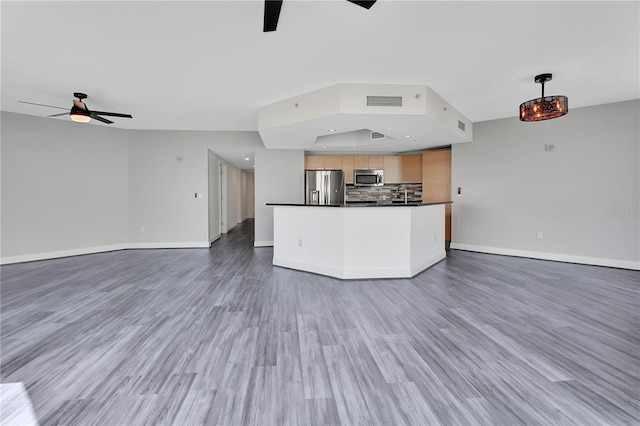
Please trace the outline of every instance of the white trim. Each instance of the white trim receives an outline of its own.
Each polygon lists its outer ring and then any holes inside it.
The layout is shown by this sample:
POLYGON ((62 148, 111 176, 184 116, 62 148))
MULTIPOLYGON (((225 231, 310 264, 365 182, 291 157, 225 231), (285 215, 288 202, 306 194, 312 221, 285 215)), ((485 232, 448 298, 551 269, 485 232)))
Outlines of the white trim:
POLYGON ((255 241, 254 243, 254 247, 272 247, 274 244, 273 240, 268 241, 264 240, 266 241, 255 241))
POLYGON ((163 243, 134 243, 92 247, 31 254, 4 257, 0 257, 0 265, 26 262, 59 258, 107 252, 130 249, 161 249, 184 248, 209 248, 210 244, 206 242, 167 242, 163 243))
POLYGON ((0 264, 8 264, 42 260, 66 257, 97 253, 121 250, 127 249, 127 244, 117 244, 115 245, 100 246, 66 250, 47 252, 32 254, 3 257, 0 258, 0 264))
POLYGON ((209 244, 209 248, 211 245, 212 244, 219 239, 220 239, 221 235, 219 233, 215 238, 211 239, 210 238, 209 244))
POLYGON ((511 249, 505 248, 455 243, 451 242, 451 249, 455 249, 493 254, 532 258, 546 260, 558 261, 562 262, 584 264, 635 270, 640 270, 640 261, 633 261, 572 255, 532 251, 511 249))
POLYGON ((341 279, 373 279, 396 278, 410 278, 425 270, 446 257, 445 250, 413 267, 387 268, 370 268, 366 269, 336 268, 322 265, 312 264, 274 257, 272 262, 274 266, 278 266, 298 270, 329 276, 341 279))
POLYGON ((129 243, 127 248, 132 249, 162 249, 185 248, 210 248, 210 243, 206 242, 171 242, 149 243, 129 243))
POLYGON ((442 249, 442 251, 419 263, 411 266, 411 277, 412 277, 422 272, 437 263, 446 258, 446 251, 442 249))

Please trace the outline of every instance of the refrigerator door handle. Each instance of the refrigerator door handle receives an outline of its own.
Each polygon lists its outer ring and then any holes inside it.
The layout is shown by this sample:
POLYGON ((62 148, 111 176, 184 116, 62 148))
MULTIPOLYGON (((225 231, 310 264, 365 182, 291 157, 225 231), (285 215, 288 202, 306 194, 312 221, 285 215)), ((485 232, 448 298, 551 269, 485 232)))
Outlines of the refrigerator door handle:
POLYGON ((324 179, 324 203, 325 205, 328 204, 328 198, 329 186, 328 181, 329 177, 326 173, 323 177, 324 179))

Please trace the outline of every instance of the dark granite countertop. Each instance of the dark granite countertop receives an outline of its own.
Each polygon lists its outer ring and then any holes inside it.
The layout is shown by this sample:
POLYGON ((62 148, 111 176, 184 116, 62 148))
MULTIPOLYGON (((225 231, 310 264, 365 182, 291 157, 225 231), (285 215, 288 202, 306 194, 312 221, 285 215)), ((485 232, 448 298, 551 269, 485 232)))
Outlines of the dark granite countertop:
POLYGON ((269 206, 288 206, 311 207, 327 207, 331 208, 340 207, 352 208, 367 207, 417 207, 444 204, 450 204, 454 202, 450 201, 442 201, 440 202, 432 202, 428 203, 420 202, 409 202, 406 204, 402 202, 381 203, 375 202, 349 202, 344 205, 313 205, 290 203, 265 203, 269 206))

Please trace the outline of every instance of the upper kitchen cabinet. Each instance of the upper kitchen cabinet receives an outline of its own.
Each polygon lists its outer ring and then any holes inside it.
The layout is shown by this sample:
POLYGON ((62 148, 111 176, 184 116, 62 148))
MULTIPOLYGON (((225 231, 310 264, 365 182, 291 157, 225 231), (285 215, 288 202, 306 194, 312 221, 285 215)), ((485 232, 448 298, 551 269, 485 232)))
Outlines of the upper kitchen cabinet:
POLYGON ((385 183, 400 183, 399 162, 399 156, 383 156, 383 165, 384 177, 385 183))
POLYGON ((422 182, 422 178, 423 164, 422 155, 416 154, 417 155, 401 156, 399 163, 400 174, 400 182, 407 183, 417 183, 422 182))
POLYGON ((354 156, 354 169, 368 169, 369 167, 369 157, 367 156, 354 156))
POLYGON ((384 157, 382 156, 369 156, 368 159, 368 168, 371 169, 383 169, 384 167, 384 157))
POLYGON ((344 173, 345 179, 346 184, 353 184, 354 178, 354 156, 342 156, 342 169, 344 173))
POLYGON ((310 169, 312 170, 317 169, 324 169, 325 167, 325 157, 323 156, 305 156, 305 169, 310 169))
POLYGON ((324 168, 330 170, 342 170, 343 168, 343 157, 341 156, 325 156, 324 159, 324 168))

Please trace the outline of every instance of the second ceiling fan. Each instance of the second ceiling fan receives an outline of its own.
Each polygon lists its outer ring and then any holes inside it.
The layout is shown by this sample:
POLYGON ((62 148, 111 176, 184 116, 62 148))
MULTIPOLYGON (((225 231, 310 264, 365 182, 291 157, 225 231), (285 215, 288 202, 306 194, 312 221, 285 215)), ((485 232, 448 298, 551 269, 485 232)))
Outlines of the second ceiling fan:
MULTIPOLYGON (((283 0, 265 0, 264 17, 264 21, 263 32, 269 32, 276 31, 283 0)), ((370 1, 350 0, 346 0, 352 3, 360 6, 364 8, 369 9, 376 3, 376 0, 370 1)))

